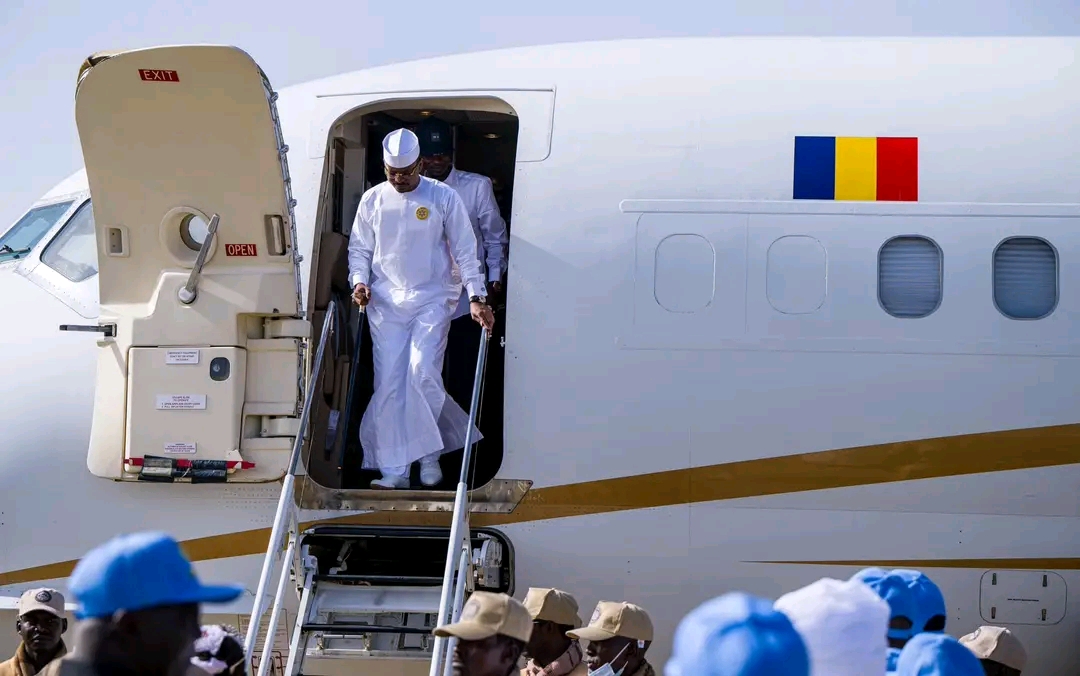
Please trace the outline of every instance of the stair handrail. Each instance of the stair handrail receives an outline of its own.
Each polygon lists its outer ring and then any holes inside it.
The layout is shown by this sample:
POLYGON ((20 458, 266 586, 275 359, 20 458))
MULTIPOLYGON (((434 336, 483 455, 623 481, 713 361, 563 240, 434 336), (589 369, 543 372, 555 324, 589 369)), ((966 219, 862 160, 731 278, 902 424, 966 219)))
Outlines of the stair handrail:
MULTIPOLYGON (((332 299, 328 306, 310 375, 308 379, 296 437, 293 444, 287 471, 285 475, 254 601, 245 640, 245 664, 250 664, 254 651, 262 618, 266 611, 266 591, 270 583, 277 558, 283 547, 288 525, 294 513, 299 513, 294 501, 296 475, 316 389, 318 378, 321 371, 326 344, 333 327, 336 307, 336 302, 332 299)), ((271 616, 276 618, 283 603, 284 594, 280 593, 284 585, 279 585, 279 592, 275 597, 271 616)), ((275 626, 270 626, 267 631, 270 636, 274 635, 275 626)), ((288 558, 281 564, 286 568, 290 565, 288 558)), ((287 576, 287 570, 282 570, 282 577, 287 576)))
MULTIPOLYGON (((459 569, 458 563, 463 547, 469 546, 462 541, 468 532, 469 509, 468 498, 468 478, 475 441, 473 432, 477 417, 486 364, 487 350, 491 335, 488 329, 482 328, 470 404, 468 425, 466 429, 465 443, 459 479, 456 489, 453 513, 436 626, 444 626, 452 615, 456 616, 463 603, 463 594, 455 594, 454 574, 465 575, 470 557, 461 557, 464 562, 464 569, 459 569)), ((429 676, 442 676, 445 659, 449 657, 447 650, 448 640, 437 636, 434 644, 429 676)))

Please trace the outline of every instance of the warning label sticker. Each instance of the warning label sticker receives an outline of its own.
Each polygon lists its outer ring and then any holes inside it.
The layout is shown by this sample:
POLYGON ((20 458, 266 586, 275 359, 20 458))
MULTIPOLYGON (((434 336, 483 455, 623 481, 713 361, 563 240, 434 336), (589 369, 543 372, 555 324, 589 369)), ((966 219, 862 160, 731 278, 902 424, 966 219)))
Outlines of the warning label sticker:
POLYGON ((165 360, 167 365, 198 365, 200 357, 200 350, 196 349, 189 350, 175 349, 166 350, 165 360))
POLYGON ((197 444, 184 442, 173 442, 164 444, 164 452, 174 454, 195 454, 197 451, 197 444))
POLYGON ((206 408, 206 395, 190 395, 168 394, 166 395, 157 395, 156 400, 156 408, 159 410, 202 410, 206 408))

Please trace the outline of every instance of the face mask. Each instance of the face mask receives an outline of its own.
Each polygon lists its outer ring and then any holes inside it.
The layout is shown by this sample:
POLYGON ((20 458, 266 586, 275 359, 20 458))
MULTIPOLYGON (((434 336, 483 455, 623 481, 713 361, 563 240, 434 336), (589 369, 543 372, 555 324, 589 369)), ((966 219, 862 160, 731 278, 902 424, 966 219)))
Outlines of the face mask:
POLYGON ((622 676, 625 666, 625 665, 617 671, 612 668, 611 663, 617 661, 623 654, 629 646, 631 644, 627 643, 611 662, 605 664, 595 671, 588 671, 589 676, 622 676))

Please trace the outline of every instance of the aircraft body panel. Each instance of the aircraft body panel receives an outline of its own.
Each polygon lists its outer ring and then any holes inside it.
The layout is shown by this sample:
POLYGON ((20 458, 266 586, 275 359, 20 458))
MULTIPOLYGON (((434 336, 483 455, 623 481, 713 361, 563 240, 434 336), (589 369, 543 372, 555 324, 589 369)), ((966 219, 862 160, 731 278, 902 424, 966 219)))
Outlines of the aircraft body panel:
MULTIPOLYGON (((1070 638, 1076 631, 1080 528, 1080 426, 1077 404, 1080 252, 1080 70, 1077 39, 731 39, 589 43, 446 57, 371 69, 281 89, 278 104, 293 182, 305 307, 329 134, 341 116, 364 106, 468 95, 518 101, 529 154, 516 165, 508 279, 504 458, 498 478, 533 480, 533 490, 512 515, 478 515, 477 522, 503 529, 514 543, 518 597, 529 586, 561 586, 576 593, 584 610, 600 599, 628 599, 648 607, 659 630, 651 661, 662 665, 676 621, 699 601, 734 588, 772 597, 824 575, 847 576, 863 565, 918 563, 940 584, 950 605, 949 632, 958 635, 990 621, 987 603, 998 603, 1029 651, 1031 674, 1064 674, 1080 655, 1070 638), (918 198, 912 201, 793 200, 796 137, 917 137, 918 198), (1039 237, 1055 249, 1057 293, 1052 313, 1040 320, 1007 319, 994 299, 995 251, 1007 237, 1039 237), (941 300, 927 317, 898 319, 885 311, 878 291, 879 251, 892 237, 928 237, 941 253, 941 300), (1046 573, 1045 619, 1032 618, 984 582, 985 572, 1015 570, 1017 588, 1046 573)), ((7 334, 4 379, 0 427, 10 431, 0 458, 4 500, 0 539, 10 544, 0 551, 0 595, 64 574, 64 565, 112 534, 139 528, 161 528, 198 544, 200 574, 255 586, 278 486, 129 485, 92 477, 85 468, 94 383, 94 336, 57 332, 59 323, 89 323, 7 266, 0 266, 4 316, 20 328, 7 334)), ((62 189, 84 190, 75 174, 62 189)))

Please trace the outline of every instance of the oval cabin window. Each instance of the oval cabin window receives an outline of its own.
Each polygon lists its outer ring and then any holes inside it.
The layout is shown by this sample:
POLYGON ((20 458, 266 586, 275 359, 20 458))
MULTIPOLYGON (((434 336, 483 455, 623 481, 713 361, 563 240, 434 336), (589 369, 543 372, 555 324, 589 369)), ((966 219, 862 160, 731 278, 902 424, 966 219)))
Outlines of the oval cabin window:
POLYGON ((994 302, 1000 312, 1008 318, 1022 320, 1042 319, 1054 311, 1058 301, 1058 263, 1056 250, 1043 239, 1032 237, 1013 237, 1005 240, 998 246, 993 255, 993 286, 994 302))
POLYGON ((942 285, 943 257, 940 248, 930 239, 918 236, 900 236, 887 241, 878 252, 878 289, 879 301, 887 313, 897 318, 921 318, 932 314, 939 306, 942 300, 942 285))

